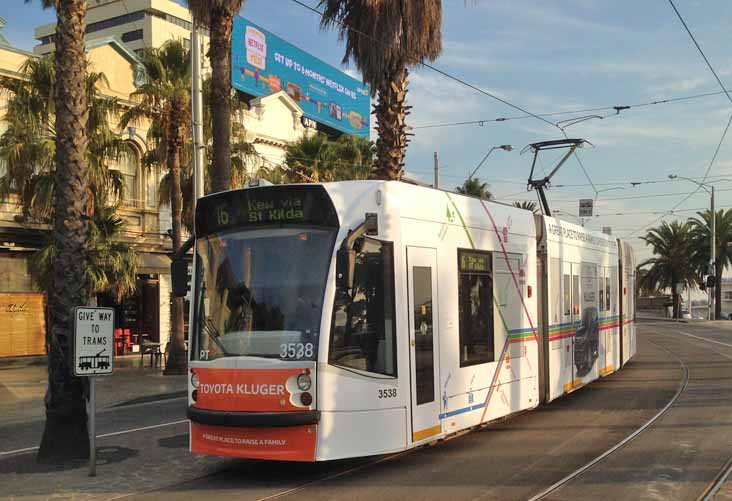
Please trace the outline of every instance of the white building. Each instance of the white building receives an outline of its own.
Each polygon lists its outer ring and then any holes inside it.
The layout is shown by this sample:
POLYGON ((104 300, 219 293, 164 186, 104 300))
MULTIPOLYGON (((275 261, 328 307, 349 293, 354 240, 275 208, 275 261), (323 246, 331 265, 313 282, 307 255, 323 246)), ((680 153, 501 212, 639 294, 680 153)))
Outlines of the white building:
MULTIPOLYGON (((167 41, 173 39, 181 39, 190 47, 191 15, 187 8, 170 0, 89 0, 86 18, 86 42, 101 38, 117 38, 135 52, 145 48, 159 47, 167 41)), ((54 51, 55 24, 47 24, 35 28, 35 37, 39 43, 34 49, 35 54, 44 55, 54 51)), ((208 46, 208 37, 203 35, 204 51, 208 46)))

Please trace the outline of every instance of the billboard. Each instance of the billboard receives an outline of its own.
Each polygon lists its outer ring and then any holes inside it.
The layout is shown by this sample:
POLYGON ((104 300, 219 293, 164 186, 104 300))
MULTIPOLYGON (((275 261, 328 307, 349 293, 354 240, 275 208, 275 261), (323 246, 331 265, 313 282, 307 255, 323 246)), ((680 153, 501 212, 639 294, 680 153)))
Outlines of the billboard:
POLYGON ((236 17, 233 24, 232 43, 232 84, 234 88, 249 94, 260 96, 283 90, 302 108, 304 116, 346 133, 369 137, 370 88, 366 85, 241 17, 236 17))

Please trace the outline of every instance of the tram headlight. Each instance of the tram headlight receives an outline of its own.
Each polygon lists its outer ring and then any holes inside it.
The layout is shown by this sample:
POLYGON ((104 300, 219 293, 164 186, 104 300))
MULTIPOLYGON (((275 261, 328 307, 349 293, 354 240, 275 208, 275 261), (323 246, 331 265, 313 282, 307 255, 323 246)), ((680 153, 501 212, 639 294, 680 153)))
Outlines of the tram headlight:
POLYGON ((194 372, 191 376, 191 384, 193 387, 194 388, 198 388, 199 384, 199 379, 198 375, 194 372))
POLYGON ((310 376, 306 374, 300 374, 297 379, 297 384, 298 388, 302 391, 306 391, 310 389, 312 384, 310 376))

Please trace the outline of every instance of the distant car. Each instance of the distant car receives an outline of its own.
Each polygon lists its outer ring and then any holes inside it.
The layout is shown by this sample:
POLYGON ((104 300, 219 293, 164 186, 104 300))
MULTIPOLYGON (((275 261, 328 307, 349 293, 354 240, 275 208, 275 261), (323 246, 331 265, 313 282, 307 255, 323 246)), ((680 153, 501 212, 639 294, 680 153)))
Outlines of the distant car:
POLYGON ((692 319, 692 316, 688 309, 682 309, 681 312, 681 318, 686 319, 692 319))
POLYGON ((729 313, 727 316, 728 321, 729 320, 732 320, 732 313, 729 313))

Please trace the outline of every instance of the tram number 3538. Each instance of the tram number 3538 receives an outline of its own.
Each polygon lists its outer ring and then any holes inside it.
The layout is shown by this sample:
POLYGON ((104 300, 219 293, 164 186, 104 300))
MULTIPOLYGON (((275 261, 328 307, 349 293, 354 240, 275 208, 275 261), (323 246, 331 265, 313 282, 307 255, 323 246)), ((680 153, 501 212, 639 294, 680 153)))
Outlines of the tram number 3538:
POLYGON ((395 388, 387 388, 385 389, 378 389, 378 398, 393 398, 397 397, 397 389, 395 388))

